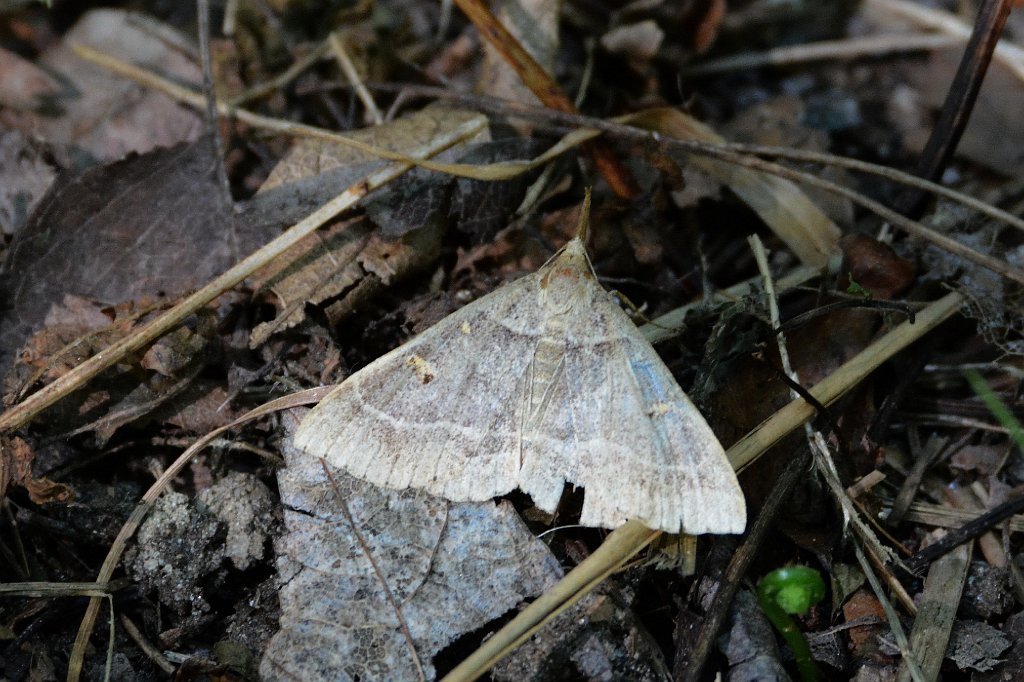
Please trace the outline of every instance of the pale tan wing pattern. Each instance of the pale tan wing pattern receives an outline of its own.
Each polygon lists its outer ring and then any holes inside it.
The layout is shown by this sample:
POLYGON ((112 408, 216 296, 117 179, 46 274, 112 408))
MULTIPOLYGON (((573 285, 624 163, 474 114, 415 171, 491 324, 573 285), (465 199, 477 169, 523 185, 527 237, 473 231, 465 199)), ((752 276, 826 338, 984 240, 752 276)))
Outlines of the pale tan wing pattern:
POLYGON ((295 437, 296 446, 370 482, 393 488, 417 487, 455 501, 482 500, 511 491, 518 484, 526 375, 537 345, 541 311, 534 301, 538 288, 537 275, 526 276, 457 311, 405 345, 385 355, 342 383, 305 417, 295 437))
POLYGON ((660 530, 693 534, 742 532, 745 525, 745 500, 722 448, 706 422, 680 388, 663 362, 629 319, 596 284, 590 284, 589 312, 578 311, 568 317, 564 370, 543 418, 536 420, 536 430, 526 434, 526 461, 520 482, 525 491, 555 476, 586 488, 581 523, 589 526, 614 527, 632 518, 660 530))

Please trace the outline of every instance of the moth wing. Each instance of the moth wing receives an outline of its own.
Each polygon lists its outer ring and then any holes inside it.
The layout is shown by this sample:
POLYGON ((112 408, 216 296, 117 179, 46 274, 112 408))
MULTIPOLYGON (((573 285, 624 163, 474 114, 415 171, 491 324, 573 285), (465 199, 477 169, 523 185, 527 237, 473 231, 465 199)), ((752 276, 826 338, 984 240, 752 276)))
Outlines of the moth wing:
POLYGON ((534 355, 542 322, 540 308, 536 305, 538 284, 535 274, 505 286, 451 314, 409 342, 386 354, 347 379, 304 418, 295 438, 296 446, 374 484, 395 488, 415 487, 454 501, 479 501, 508 492, 517 486, 521 457, 523 401, 529 365, 534 355))
POLYGON ((745 502, 734 472, 717 438, 655 351, 632 322, 595 283, 587 313, 571 316, 566 331, 565 368, 535 432, 526 435, 526 459, 520 485, 528 492, 554 476, 586 488, 581 523, 588 526, 615 527, 632 518, 661 531, 695 533, 742 533, 746 519, 745 502))

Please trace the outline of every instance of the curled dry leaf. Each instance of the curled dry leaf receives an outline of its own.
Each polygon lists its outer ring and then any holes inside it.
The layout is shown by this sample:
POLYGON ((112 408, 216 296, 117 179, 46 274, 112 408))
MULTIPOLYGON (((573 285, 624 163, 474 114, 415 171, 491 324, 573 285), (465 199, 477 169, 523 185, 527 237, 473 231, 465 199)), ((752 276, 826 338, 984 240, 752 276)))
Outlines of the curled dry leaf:
MULTIPOLYGON (((838 227, 793 182, 736 165, 692 154, 687 161, 726 185, 758 214, 765 223, 797 256, 803 263, 816 266, 824 265, 835 247, 841 233, 838 227)), ((661 107, 630 116, 629 123, 673 137, 719 143, 726 141, 710 128, 680 111, 661 107)))
POLYGON ((282 628, 266 649, 260 670, 264 680, 322 679, 351 680, 417 680, 419 666, 427 679, 434 679, 431 657, 459 636, 471 632, 544 590, 562 575, 557 563, 544 544, 532 536, 509 503, 454 504, 416 491, 389 491, 355 479, 289 446, 284 451, 288 467, 278 474, 287 531, 277 542, 282 628))
POLYGON ((39 504, 58 501, 67 503, 72 497, 71 489, 61 484, 55 483, 46 478, 37 478, 32 475, 32 466, 35 456, 29 444, 19 437, 0 436, 0 501, 5 498, 10 487, 15 486, 24 488, 33 502, 39 504))
POLYGON ((278 313, 274 319, 257 325, 250 336, 250 347, 258 347, 267 341, 272 335, 300 324, 305 318, 305 303, 315 305, 338 296, 358 283, 367 274, 355 259, 366 245, 372 227, 366 219, 357 218, 337 223, 303 240, 255 275, 253 282, 256 288, 273 290, 278 313))

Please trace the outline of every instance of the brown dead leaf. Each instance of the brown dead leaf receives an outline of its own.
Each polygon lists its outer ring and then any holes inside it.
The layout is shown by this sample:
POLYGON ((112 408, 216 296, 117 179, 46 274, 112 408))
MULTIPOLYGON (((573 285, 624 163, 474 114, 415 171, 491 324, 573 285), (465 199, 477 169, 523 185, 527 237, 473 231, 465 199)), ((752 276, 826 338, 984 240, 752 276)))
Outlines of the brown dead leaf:
MULTIPOLYGON (((23 133, 38 135, 52 144, 63 167, 75 167, 82 153, 101 161, 117 160, 130 152, 143 152, 197 138, 203 126, 199 114, 179 105, 167 96, 119 77, 78 57, 70 46, 74 44, 88 46, 123 60, 150 67, 171 78, 188 83, 200 82, 200 73, 191 43, 171 28, 141 14, 111 9, 96 9, 85 13, 57 46, 47 51, 40 59, 41 66, 51 73, 59 74, 59 80, 64 86, 52 100, 61 115, 35 115, 23 123, 23 133)), ((13 95, 0 92, 0 101, 13 95)))
POLYGON ((184 325, 160 338, 147 350, 142 359, 141 366, 167 377, 173 377, 189 366, 201 362, 201 354, 217 336, 217 319, 211 310, 203 310, 185 322, 184 325))
POLYGON ((240 416, 241 410, 233 407, 229 402, 230 394, 220 385, 213 382, 199 380, 192 386, 184 400, 175 401, 171 409, 171 414, 162 419, 167 423, 177 427, 191 435, 199 436, 225 425, 240 416))
POLYGON ((175 296, 201 285, 237 260, 235 224, 231 205, 216 177, 217 160, 211 142, 205 137, 193 144, 154 152, 88 170, 77 178, 59 178, 12 243, 2 270, 8 301, 0 322, 0 368, 9 366, 11 357, 32 330, 39 329, 50 306, 70 294, 116 303, 148 296, 175 296))
POLYGON ((33 451, 27 442, 18 437, 0 436, 0 500, 4 500, 10 487, 15 486, 24 488, 33 502, 40 505, 49 502, 68 502, 72 496, 72 490, 64 485, 53 482, 46 478, 35 478, 32 474, 32 464, 35 458, 33 451))
POLYGON ((848 634, 851 649, 858 658, 879 660, 880 654, 878 647, 877 637, 887 630, 884 625, 885 613, 880 602, 868 589, 860 589, 853 594, 842 607, 845 621, 850 622, 865 618, 873 618, 877 624, 857 626, 849 629, 848 634))
MULTIPOLYGON (((190 322, 158 340, 145 354, 139 365, 154 372, 135 384, 110 393, 104 415, 77 428, 73 432, 93 431, 100 444, 107 442, 119 428, 172 403, 171 410, 197 399, 191 389, 199 374, 215 356, 213 349, 218 348, 217 323, 216 316, 209 310, 204 310, 190 322)), ((89 410, 95 411, 100 405, 94 401, 89 410)))
POLYGON ((1005 453, 1005 446, 999 447, 991 445, 968 445, 961 448, 950 457, 950 467, 956 471, 965 473, 972 472, 980 476, 988 476, 995 472, 1005 453))
POLYGON ((360 281, 367 274, 355 259, 367 244, 372 226, 366 219, 357 218, 334 224, 323 231, 312 234, 287 251, 278 259, 256 274, 253 279, 256 288, 272 290, 276 297, 275 304, 279 312, 273 320, 257 325, 250 336, 250 347, 258 347, 267 341, 272 335, 295 326, 305 319, 304 307, 307 302, 315 305, 339 296, 360 281))
MULTIPOLYGON (((422 271, 438 258, 449 215, 459 229, 472 233, 477 240, 486 240, 504 226, 515 205, 521 201, 527 177, 504 182, 481 182, 452 178, 433 172, 414 171, 392 186, 377 193, 365 206, 367 216, 380 228, 373 234, 368 220, 353 220, 335 225, 304 240, 274 264, 257 274, 256 287, 274 291, 279 314, 271 321, 256 326, 249 343, 254 348, 263 344, 274 334, 304 322, 306 303, 315 305, 339 298, 328 306, 325 312, 332 325, 338 324, 378 294, 399 281, 422 271)), ((461 162, 483 163, 528 155, 534 145, 530 141, 506 140, 473 146, 469 151, 453 150, 461 162)), ((281 177, 295 177, 318 163, 330 164, 334 173, 346 159, 332 154, 327 160, 308 150, 298 150, 287 168, 273 182, 277 183, 281 177)), ((412 121, 398 128, 398 140, 423 126, 412 121)), ((433 111, 423 119, 431 130, 437 115, 433 111)))
POLYGON ((358 261, 369 273, 343 299, 329 306, 325 312, 331 325, 338 325, 386 288, 391 281, 414 274, 435 261, 439 254, 443 232, 443 222, 435 221, 407 234, 399 240, 387 241, 378 239, 371 241, 358 261), (370 272, 371 267, 378 272, 370 272))
MULTIPOLYGON (((877 299, 890 300, 902 294, 915 281, 916 269, 913 263, 901 257, 889 246, 868 235, 862 234, 851 234, 843 237, 839 242, 845 256, 841 276, 850 278, 877 299)), ((847 282, 840 281, 840 287, 847 282)))
POLYGON ((66 295, 61 303, 54 306, 48 311, 41 330, 31 335, 20 350, 14 370, 6 375, 4 389, 4 404, 9 405, 20 400, 20 393, 36 381, 49 382, 59 377, 100 349, 122 337, 138 320, 138 313, 130 303, 113 308, 80 296, 66 295))
MULTIPOLYGON (((473 631, 546 588, 562 574, 558 564, 544 544, 532 536, 509 503, 454 504, 410 490, 394 491, 374 487, 333 469, 329 480, 320 461, 286 446, 284 452, 288 466, 278 474, 287 531, 277 542, 278 570, 281 581, 282 628, 267 648, 259 671, 265 680, 304 679, 375 679, 401 681, 418 679, 416 658, 427 681, 435 678, 431 661, 434 655, 458 636, 473 631)), ((289 416, 291 428, 298 425, 295 416, 289 416)))

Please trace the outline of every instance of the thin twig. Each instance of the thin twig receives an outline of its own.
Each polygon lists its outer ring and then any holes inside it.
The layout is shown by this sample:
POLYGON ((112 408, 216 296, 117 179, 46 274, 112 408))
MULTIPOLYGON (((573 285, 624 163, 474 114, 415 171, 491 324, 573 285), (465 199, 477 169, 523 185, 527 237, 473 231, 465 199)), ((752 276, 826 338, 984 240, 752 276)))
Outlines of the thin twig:
POLYGON ((687 76, 703 76, 735 71, 741 71, 768 66, 778 66, 815 61, 850 59, 881 56, 889 54, 936 50, 963 44, 964 40, 956 35, 886 33, 877 35, 809 43, 775 48, 767 51, 741 53, 688 66, 683 73, 687 76))
POLYGON ((328 42, 333 53, 342 71, 352 86, 356 94, 362 102, 375 125, 379 125, 383 122, 383 118, 372 96, 367 89, 359 73, 351 59, 345 46, 345 42, 342 33, 336 30, 329 35, 328 42))
POLYGON ((1024 219, 969 195, 896 169, 855 159, 815 151, 735 142, 713 143, 703 141, 668 138, 625 122, 621 119, 608 120, 563 112, 492 97, 453 92, 444 88, 400 83, 367 83, 368 87, 388 91, 400 91, 419 96, 457 101, 497 115, 512 116, 561 125, 573 130, 582 129, 599 130, 621 139, 653 142, 691 153, 716 157, 720 151, 784 159, 792 161, 823 164, 870 174, 938 195, 1002 222, 1024 232, 1024 219))
POLYGON ((138 627, 123 611, 120 615, 121 623, 128 635, 151 661, 167 674, 173 674, 176 668, 145 636, 138 627))

